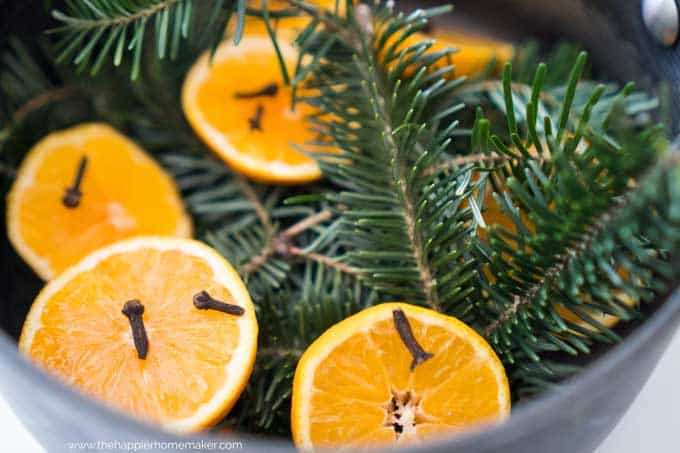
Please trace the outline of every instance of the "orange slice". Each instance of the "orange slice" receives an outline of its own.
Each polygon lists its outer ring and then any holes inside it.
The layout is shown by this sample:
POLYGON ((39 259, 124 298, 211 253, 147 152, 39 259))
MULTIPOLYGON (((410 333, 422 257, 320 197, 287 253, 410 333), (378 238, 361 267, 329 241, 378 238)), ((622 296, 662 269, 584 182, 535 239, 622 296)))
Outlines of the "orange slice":
POLYGON ((145 234, 187 237, 191 235, 191 222, 184 209, 181 199, 171 178, 136 144, 110 127, 102 124, 86 124, 48 135, 41 140, 30 150, 22 163, 8 197, 7 218, 8 235, 15 248, 24 259, 43 279, 48 280, 97 248, 128 237, 145 234), (73 187, 79 168, 84 163, 82 179, 78 189, 79 194, 66 191, 73 187), (68 207, 69 201, 64 199, 68 192, 71 196, 70 203, 78 205, 68 207))
POLYGON ((420 32, 412 34, 401 44, 400 48, 406 48, 421 42, 433 39, 436 41, 428 52, 433 53, 450 48, 457 50, 450 57, 441 59, 434 64, 434 69, 450 64, 455 65, 454 76, 475 76, 485 70, 492 61, 496 61, 496 67, 500 68, 507 61, 511 60, 514 55, 514 47, 509 43, 467 33, 445 29, 437 29, 430 35, 420 32))
MULTIPOLYGON (((619 317, 586 307, 582 308, 582 310, 595 321, 607 328, 613 328, 622 320, 619 317)), ((561 305, 556 308, 556 312, 564 319, 575 324, 584 329, 592 331, 596 329, 590 324, 565 307, 561 305)), ((631 307, 637 306, 637 302, 626 293, 622 291, 615 291, 613 296, 626 306, 631 307)))
POLYGON ((231 266, 211 248, 194 240, 156 237, 138 237, 113 244, 90 255, 47 284, 33 304, 24 325, 19 344, 20 351, 67 383, 95 398, 145 421, 157 423, 175 431, 191 431, 208 426, 221 418, 233 405, 242 391, 251 372, 256 352, 258 328, 253 305, 244 284, 231 266), (146 334, 147 346, 145 359, 137 348, 132 330, 132 319, 122 313, 127 301, 138 301, 143 307, 141 318, 146 334), (240 307, 240 315, 195 306, 194 298, 205 301, 202 290, 214 299, 240 307))
MULTIPOLYGON (((302 183, 320 179, 321 172, 315 160, 292 147, 291 143, 302 144, 315 138, 303 118, 312 111, 311 107, 301 103, 291 110, 291 89, 283 85, 280 67, 270 39, 264 36, 247 36, 236 46, 228 42, 218 48, 211 64, 209 53, 204 54, 191 69, 184 83, 182 97, 184 112, 195 131, 227 164, 237 171, 253 179, 270 183, 302 183), (258 91, 266 94, 257 95, 258 91)), ((296 52, 290 45, 280 42, 281 50, 287 64, 291 69, 296 60, 296 52)))
MULTIPOLYGON (((295 11, 287 1, 283 0, 268 0, 268 8, 270 15, 270 22, 278 37, 292 41, 310 22, 312 18, 304 13, 297 15, 282 17, 274 17, 285 11, 295 11)), ((267 34, 266 26, 262 18, 254 16, 246 16, 245 23, 244 34, 248 36, 255 34, 267 34)), ((336 0, 313 0, 306 3, 324 10, 335 11, 336 0)), ((247 0, 247 6, 255 10, 263 11, 263 2, 260 0, 247 0)), ((230 34, 234 32, 235 28, 235 21, 231 21, 229 25, 230 29, 230 34)), ((338 6, 340 12, 344 11, 344 1, 340 1, 338 6)))
POLYGON ((388 303, 369 308, 331 327, 308 348, 301 358, 294 377, 291 420, 293 437, 297 446, 304 449, 340 446, 350 448, 409 445, 430 441, 439 436, 448 436, 479 425, 502 421, 510 413, 510 392, 504 368, 489 344, 473 330, 458 320, 431 310, 402 303, 388 303), (404 340, 404 318, 420 350, 421 363, 415 362, 409 348, 413 348, 413 341, 404 340))
POLYGON ((488 37, 442 28, 434 31, 433 36, 438 42, 435 46, 435 50, 441 50, 447 47, 453 47, 459 50, 451 56, 451 60, 455 67, 455 72, 456 76, 466 75, 467 76, 473 76, 477 75, 487 68, 492 61, 496 61, 496 68, 501 68, 505 62, 511 60, 514 56, 514 48, 510 43, 493 39, 488 37))

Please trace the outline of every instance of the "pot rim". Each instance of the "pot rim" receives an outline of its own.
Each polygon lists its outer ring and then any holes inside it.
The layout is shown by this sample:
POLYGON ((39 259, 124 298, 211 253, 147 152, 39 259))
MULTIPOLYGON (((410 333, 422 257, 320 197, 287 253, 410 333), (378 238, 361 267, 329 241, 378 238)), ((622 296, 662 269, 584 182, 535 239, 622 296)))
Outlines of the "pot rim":
MULTIPOLYGON (((566 404, 574 398, 584 397, 584 388, 593 387, 595 381, 636 354, 661 331, 671 328, 680 320, 680 288, 676 288, 653 314, 634 330, 619 344, 614 346, 575 375, 554 388, 513 409, 511 417, 505 422, 499 425, 467 433, 451 439, 439 440, 410 451, 424 451, 439 448, 464 450, 473 446, 477 449, 500 445, 515 437, 538 430, 549 424, 551 409, 566 404)), ((258 451, 263 448, 293 452, 291 440, 265 440, 261 437, 245 434, 227 438, 206 434, 199 434, 195 436, 184 436, 171 433, 117 411, 80 393, 73 388, 51 377, 21 355, 16 348, 16 342, 3 331, 0 335, 0 365, 11 373, 20 375, 27 388, 40 388, 47 392, 58 394, 80 406, 83 416, 93 417, 114 425, 123 433, 134 432, 140 440, 179 441, 192 439, 221 440, 241 440, 246 451, 252 447, 258 451)))

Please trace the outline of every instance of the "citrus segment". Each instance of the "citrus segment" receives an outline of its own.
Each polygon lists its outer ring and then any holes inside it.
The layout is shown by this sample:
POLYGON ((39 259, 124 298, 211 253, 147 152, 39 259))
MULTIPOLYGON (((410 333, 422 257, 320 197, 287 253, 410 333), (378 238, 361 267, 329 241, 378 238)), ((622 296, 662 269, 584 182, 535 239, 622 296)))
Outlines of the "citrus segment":
POLYGON ((116 243, 92 254, 46 285, 35 301, 25 322, 19 344, 22 352, 62 380, 89 395, 146 421, 158 423, 173 430, 190 431, 205 427, 218 420, 231 408, 244 387, 253 365, 256 349, 258 327, 252 302, 239 276, 223 258, 207 246, 192 240, 155 237, 140 237, 116 243), (121 311, 130 308, 130 301, 143 305, 141 317, 148 346, 144 360, 136 347, 130 318, 121 311), (239 316, 217 310, 200 309, 193 300, 202 290, 218 301, 240 307, 239 316))
POLYGON ((292 402, 292 427, 294 440, 298 446, 307 449, 342 445, 359 447, 414 444, 457 432, 479 424, 500 421, 511 411, 508 382, 502 365, 489 345, 474 331, 456 319, 430 310, 401 303, 388 303, 369 308, 331 327, 304 352, 295 373, 292 402), (401 311, 405 315, 413 337, 423 353, 432 355, 414 365, 414 354, 396 323, 395 311, 401 311))
POLYGON ((170 235, 185 237, 191 236, 191 222, 185 212, 181 199, 171 178, 137 145, 110 127, 102 124, 87 124, 47 135, 31 149, 22 163, 15 182, 8 196, 7 221, 9 237, 17 251, 42 278, 48 280, 89 253, 100 247, 125 238, 137 235, 170 235), (82 177, 78 184, 77 176, 80 172, 82 177))
MULTIPOLYGON (((218 48, 211 63, 209 54, 204 54, 191 69, 184 83, 182 97, 184 111, 195 132, 231 167, 247 176, 260 181, 274 183, 300 183, 318 179, 321 175, 317 163, 310 157, 292 147, 291 143, 302 144, 314 138, 304 119, 313 109, 302 102, 292 109, 292 90, 283 84, 280 67, 270 39, 264 36, 244 37, 238 47, 228 42, 218 48)), ((284 59, 291 69, 297 55, 292 47, 282 42, 280 46, 284 59)))

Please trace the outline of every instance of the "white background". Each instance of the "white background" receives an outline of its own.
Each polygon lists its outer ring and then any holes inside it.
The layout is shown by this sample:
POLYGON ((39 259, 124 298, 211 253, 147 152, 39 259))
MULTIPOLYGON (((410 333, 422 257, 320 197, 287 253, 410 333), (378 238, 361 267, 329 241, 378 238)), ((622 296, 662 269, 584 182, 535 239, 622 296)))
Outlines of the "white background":
MULTIPOLYGON (((678 433, 680 429, 680 335, 677 335, 674 341, 635 403, 616 429, 599 449, 596 453, 677 453, 680 449, 678 445, 678 433)), ((0 450, 15 453, 40 453, 44 451, 38 445, 14 415, 0 395, 0 450)))

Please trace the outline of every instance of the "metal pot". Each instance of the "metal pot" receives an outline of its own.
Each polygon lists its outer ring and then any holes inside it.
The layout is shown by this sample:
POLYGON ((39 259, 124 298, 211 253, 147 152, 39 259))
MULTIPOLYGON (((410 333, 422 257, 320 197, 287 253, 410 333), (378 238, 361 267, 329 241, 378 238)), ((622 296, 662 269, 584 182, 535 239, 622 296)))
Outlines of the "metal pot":
MULTIPOLYGON (((436 452, 497 453, 565 453, 590 452, 607 436, 637 395, 668 344, 680 320, 680 288, 659 300, 646 321, 631 329, 623 343, 605 351, 580 374, 536 398, 516 406, 509 421, 503 425, 423 447, 422 451, 436 452)), ((458 0, 454 18, 461 18, 487 29, 517 36, 530 35, 546 38, 567 38, 579 40, 589 49, 596 63, 606 68, 615 78, 636 80, 645 86, 662 79, 669 81, 676 94, 680 86, 680 54, 669 38, 664 45, 654 34, 660 26, 673 28, 673 17, 649 18, 645 24, 641 0, 458 0)), ((16 340, 29 304, 40 283, 25 267, 13 251, 3 231, 0 241, 0 276, 0 389, 27 427, 48 451, 74 451, 69 442, 211 441, 217 439, 205 436, 189 438, 178 437, 114 412, 55 381, 17 354, 16 340)), ((0 40, 9 30, 26 32, 39 26, 24 2, 0 1, 0 40)), ((294 451, 290 442, 250 437, 232 438, 242 443, 230 445, 245 451, 294 451)), ((186 444, 151 444, 140 449, 194 451, 186 444)), ((674 0, 648 1, 652 5, 665 3, 670 8, 677 7, 674 0)), ((678 103, 672 104, 676 118, 680 112, 678 103)))

